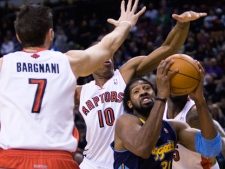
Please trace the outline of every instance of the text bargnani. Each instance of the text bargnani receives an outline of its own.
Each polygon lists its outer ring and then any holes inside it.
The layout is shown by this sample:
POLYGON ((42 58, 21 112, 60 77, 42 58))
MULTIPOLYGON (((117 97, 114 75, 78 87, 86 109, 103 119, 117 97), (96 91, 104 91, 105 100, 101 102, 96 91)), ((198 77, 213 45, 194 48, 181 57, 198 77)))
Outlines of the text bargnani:
POLYGON ((16 67, 17 65, 17 72, 27 72, 44 73, 52 73, 59 74, 59 64, 55 63, 29 63, 21 62, 23 63, 17 62, 16 67))

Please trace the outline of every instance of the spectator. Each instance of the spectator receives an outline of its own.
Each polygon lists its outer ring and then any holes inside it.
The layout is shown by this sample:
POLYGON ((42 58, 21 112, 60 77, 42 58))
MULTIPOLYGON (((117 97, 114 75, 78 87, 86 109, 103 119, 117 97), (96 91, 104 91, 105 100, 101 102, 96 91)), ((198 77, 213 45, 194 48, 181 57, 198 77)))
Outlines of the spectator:
POLYGON ((4 37, 4 40, 1 46, 0 52, 1 50, 1 55, 5 55, 14 51, 14 45, 13 41, 11 41, 8 37, 4 37))

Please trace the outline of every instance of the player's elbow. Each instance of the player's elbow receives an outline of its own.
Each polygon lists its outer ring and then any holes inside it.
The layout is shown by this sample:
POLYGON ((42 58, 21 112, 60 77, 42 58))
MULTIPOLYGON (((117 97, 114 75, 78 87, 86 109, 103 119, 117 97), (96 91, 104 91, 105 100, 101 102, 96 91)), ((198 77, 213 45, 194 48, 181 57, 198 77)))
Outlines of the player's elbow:
POLYGON ((170 46, 169 49, 171 52, 172 53, 177 53, 180 49, 180 47, 176 46, 170 46))
POLYGON ((162 45, 161 48, 162 51, 164 51, 164 53, 167 53, 167 56, 171 56, 170 55, 178 53, 178 51, 181 49, 176 47, 177 46, 166 45, 162 45))

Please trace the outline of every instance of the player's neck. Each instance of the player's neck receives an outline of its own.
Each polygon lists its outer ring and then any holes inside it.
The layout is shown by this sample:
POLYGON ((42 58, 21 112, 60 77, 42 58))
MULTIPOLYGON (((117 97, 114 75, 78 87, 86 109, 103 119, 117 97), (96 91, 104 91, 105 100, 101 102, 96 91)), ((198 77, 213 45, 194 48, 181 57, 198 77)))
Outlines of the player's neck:
POLYGON ((172 111, 168 109, 167 112, 167 118, 169 119, 173 119, 181 112, 179 111, 172 111))
POLYGON ((183 109, 185 105, 186 104, 180 104, 168 103, 167 118, 172 119, 174 119, 183 109))
POLYGON ((93 76, 95 80, 96 85, 101 86, 99 87, 103 87, 103 85, 111 78, 108 78, 100 76, 93 75, 93 76))
POLYGON ((43 47, 26 47, 28 48, 23 48, 23 51, 26 52, 31 53, 35 53, 45 50, 47 50, 47 48, 43 47))
POLYGON ((144 123, 145 123, 149 115, 147 116, 143 114, 138 113, 134 108, 133 110, 133 114, 138 117, 141 122, 144 123))
POLYGON ((144 124, 146 122, 147 118, 143 116, 138 115, 139 120, 144 124))

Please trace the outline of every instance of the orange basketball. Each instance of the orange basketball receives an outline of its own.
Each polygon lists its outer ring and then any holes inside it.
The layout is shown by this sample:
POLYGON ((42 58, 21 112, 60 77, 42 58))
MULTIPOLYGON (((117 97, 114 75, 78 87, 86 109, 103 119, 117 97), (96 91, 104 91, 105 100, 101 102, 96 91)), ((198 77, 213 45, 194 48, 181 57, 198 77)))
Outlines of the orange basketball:
POLYGON ((177 68, 178 68, 179 72, 172 77, 170 83, 170 93, 173 95, 179 96, 180 95, 184 95, 188 94, 194 90, 200 81, 200 77, 199 68, 194 62, 194 59, 191 57, 187 55, 183 54, 175 54, 169 57, 171 59, 175 61, 169 69, 169 71, 173 70, 177 68))

